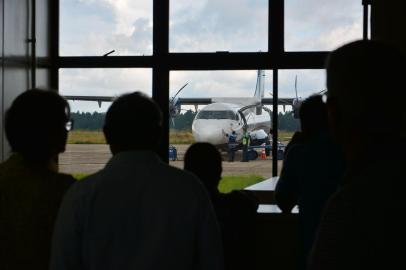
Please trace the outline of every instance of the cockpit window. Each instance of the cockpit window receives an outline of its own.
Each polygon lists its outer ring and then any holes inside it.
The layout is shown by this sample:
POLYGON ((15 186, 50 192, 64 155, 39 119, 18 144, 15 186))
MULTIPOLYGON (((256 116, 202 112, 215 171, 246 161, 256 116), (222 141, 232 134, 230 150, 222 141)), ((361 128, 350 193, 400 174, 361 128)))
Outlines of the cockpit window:
POLYGON ((220 111, 207 111, 203 110, 199 112, 196 118, 197 119, 227 119, 234 120, 238 121, 238 116, 235 112, 231 111, 224 111, 226 110, 220 111))

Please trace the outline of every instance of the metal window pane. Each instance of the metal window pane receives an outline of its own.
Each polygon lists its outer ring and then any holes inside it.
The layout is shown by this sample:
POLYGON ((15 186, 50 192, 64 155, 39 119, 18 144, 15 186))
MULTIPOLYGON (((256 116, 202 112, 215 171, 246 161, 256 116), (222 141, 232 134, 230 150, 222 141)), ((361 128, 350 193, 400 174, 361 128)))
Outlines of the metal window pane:
POLYGON ((236 1, 221 0, 193 1, 185 0, 171 0, 170 5, 170 52, 203 52, 226 51, 267 51, 268 45, 268 0, 234 0, 236 1))
POLYGON ((362 38, 363 28, 363 10, 362 1, 346 0, 335 1, 329 0, 305 0, 285 0, 285 47, 286 51, 326 51, 334 49, 348 42, 362 38))
MULTIPOLYGON (((271 157, 266 155, 264 160, 261 156, 262 150, 259 148, 251 150, 258 152, 258 159, 247 162, 239 162, 242 158, 242 152, 240 148, 235 154, 235 162, 228 162, 228 155, 224 145, 226 137, 222 131, 230 133, 230 127, 237 132, 239 141, 241 142, 241 131, 243 127, 243 119, 236 111, 236 107, 243 108, 242 103, 249 103, 254 96, 257 82, 257 70, 230 70, 228 71, 171 71, 170 76, 170 96, 173 97, 184 84, 189 83, 178 95, 179 99, 213 99, 211 103, 201 104, 197 106, 181 104, 180 109, 170 123, 171 128, 169 134, 170 142, 177 150, 177 160, 170 160, 171 165, 183 168, 183 159, 185 152, 191 143, 197 141, 204 141, 216 144, 221 151, 223 159, 223 175, 227 177, 234 176, 233 182, 229 178, 219 185, 222 192, 243 188, 247 185, 253 185, 259 178, 264 179, 272 177, 272 162, 271 157), (203 116, 196 118, 196 109, 203 116), (209 109, 210 105, 216 105, 209 109), (196 127, 192 130, 192 124, 196 127)), ((256 122, 262 129, 265 120, 268 126, 264 131, 265 135, 269 133, 270 121, 269 111, 263 110, 254 117, 251 113, 248 117, 253 117, 246 121, 250 123, 256 122)), ((272 71, 266 70, 264 79, 265 98, 271 98, 270 91, 272 87, 272 71)), ((258 130, 252 134, 256 144, 262 137, 258 130)), ((253 109, 252 113, 256 114, 257 110, 253 109)), ((249 131, 255 130, 251 125, 249 131)), ((272 107, 268 104, 267 109, 272 107)))
MULTIPOLYGON (((109 96, 116 97, 122 94, 137 91, 143 92, 152 97, 152 69, 130 69, 126 68, 122 69, 96 68, 92 69, 60 69, 59 74, 59 91, 61 95, 82 96, 109 96)), ((91 112, 96 111, 101 112, 105 112, 111 104, 110 102, 102 102, 101 108, 96 101, 69 101, 71 107, 71 111, 78 111, 91 112)))
POLYGON ((60 55, 65 56, 101 56, 113 50, 116 51, 110 55, 152 55, 152 0, 125 0, 121 1, 107 0, 60 0, 60 55))

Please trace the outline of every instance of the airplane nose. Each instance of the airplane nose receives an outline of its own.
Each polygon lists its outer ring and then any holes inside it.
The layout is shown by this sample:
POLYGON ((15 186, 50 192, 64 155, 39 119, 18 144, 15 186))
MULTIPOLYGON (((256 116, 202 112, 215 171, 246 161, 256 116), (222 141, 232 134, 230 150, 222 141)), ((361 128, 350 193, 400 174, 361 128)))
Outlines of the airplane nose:
POLYGON ((225 144, 227 141, 225 136, 221 127, 217 126, 209 125, 208 123, 204 123, 200 120, 195 122, 192 128, 193 135, 195 139, 196 142, 207 142, 216 145, 225 144))

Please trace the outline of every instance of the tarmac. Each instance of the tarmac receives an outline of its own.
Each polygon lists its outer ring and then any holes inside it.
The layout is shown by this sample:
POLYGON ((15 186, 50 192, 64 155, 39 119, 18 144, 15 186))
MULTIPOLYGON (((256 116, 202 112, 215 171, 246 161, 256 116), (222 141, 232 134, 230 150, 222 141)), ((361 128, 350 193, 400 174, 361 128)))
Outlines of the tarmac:
MULTIPOLYGON (((111 156, 111 155, 108 145, 98 144, 68 144, 65 152, 59 156, 59 170, 62 172, 72 174, 92 174, 103 168, 111 156)), ((272 177, 272 159, 270 156, 263 159, 258 158, 257 160, 246 162, 240 162, 241 158, 241 151, 237 151, 234 162, 227 162, 227 153, 223 153, 223 175, 260 175, 266 178, 272 177)), ((170 161, 170 165, 180 168, 183 168, 183 157, 189 145, 174 145, 177 149, 177 161, 170 161)), ((282 164, 282 161, 278 161, 278 171, 280 172, 282 164)))

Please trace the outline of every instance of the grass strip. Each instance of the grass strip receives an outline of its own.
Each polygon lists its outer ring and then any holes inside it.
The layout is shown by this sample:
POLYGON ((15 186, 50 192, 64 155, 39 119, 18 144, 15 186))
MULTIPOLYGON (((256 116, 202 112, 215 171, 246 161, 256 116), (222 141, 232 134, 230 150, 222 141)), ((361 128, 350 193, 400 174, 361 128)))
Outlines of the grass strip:
MULTIPOLYGON (((266 179, 262 176, 256 175, 229 175, 223 177, 219 184, 219 188, 220 192, 224 193, 228 193, 234 190, 240 190, 265 180, 266 179)), ((74 179, 80 180, 87 176, 87 174, 73 174, 74 179)))

